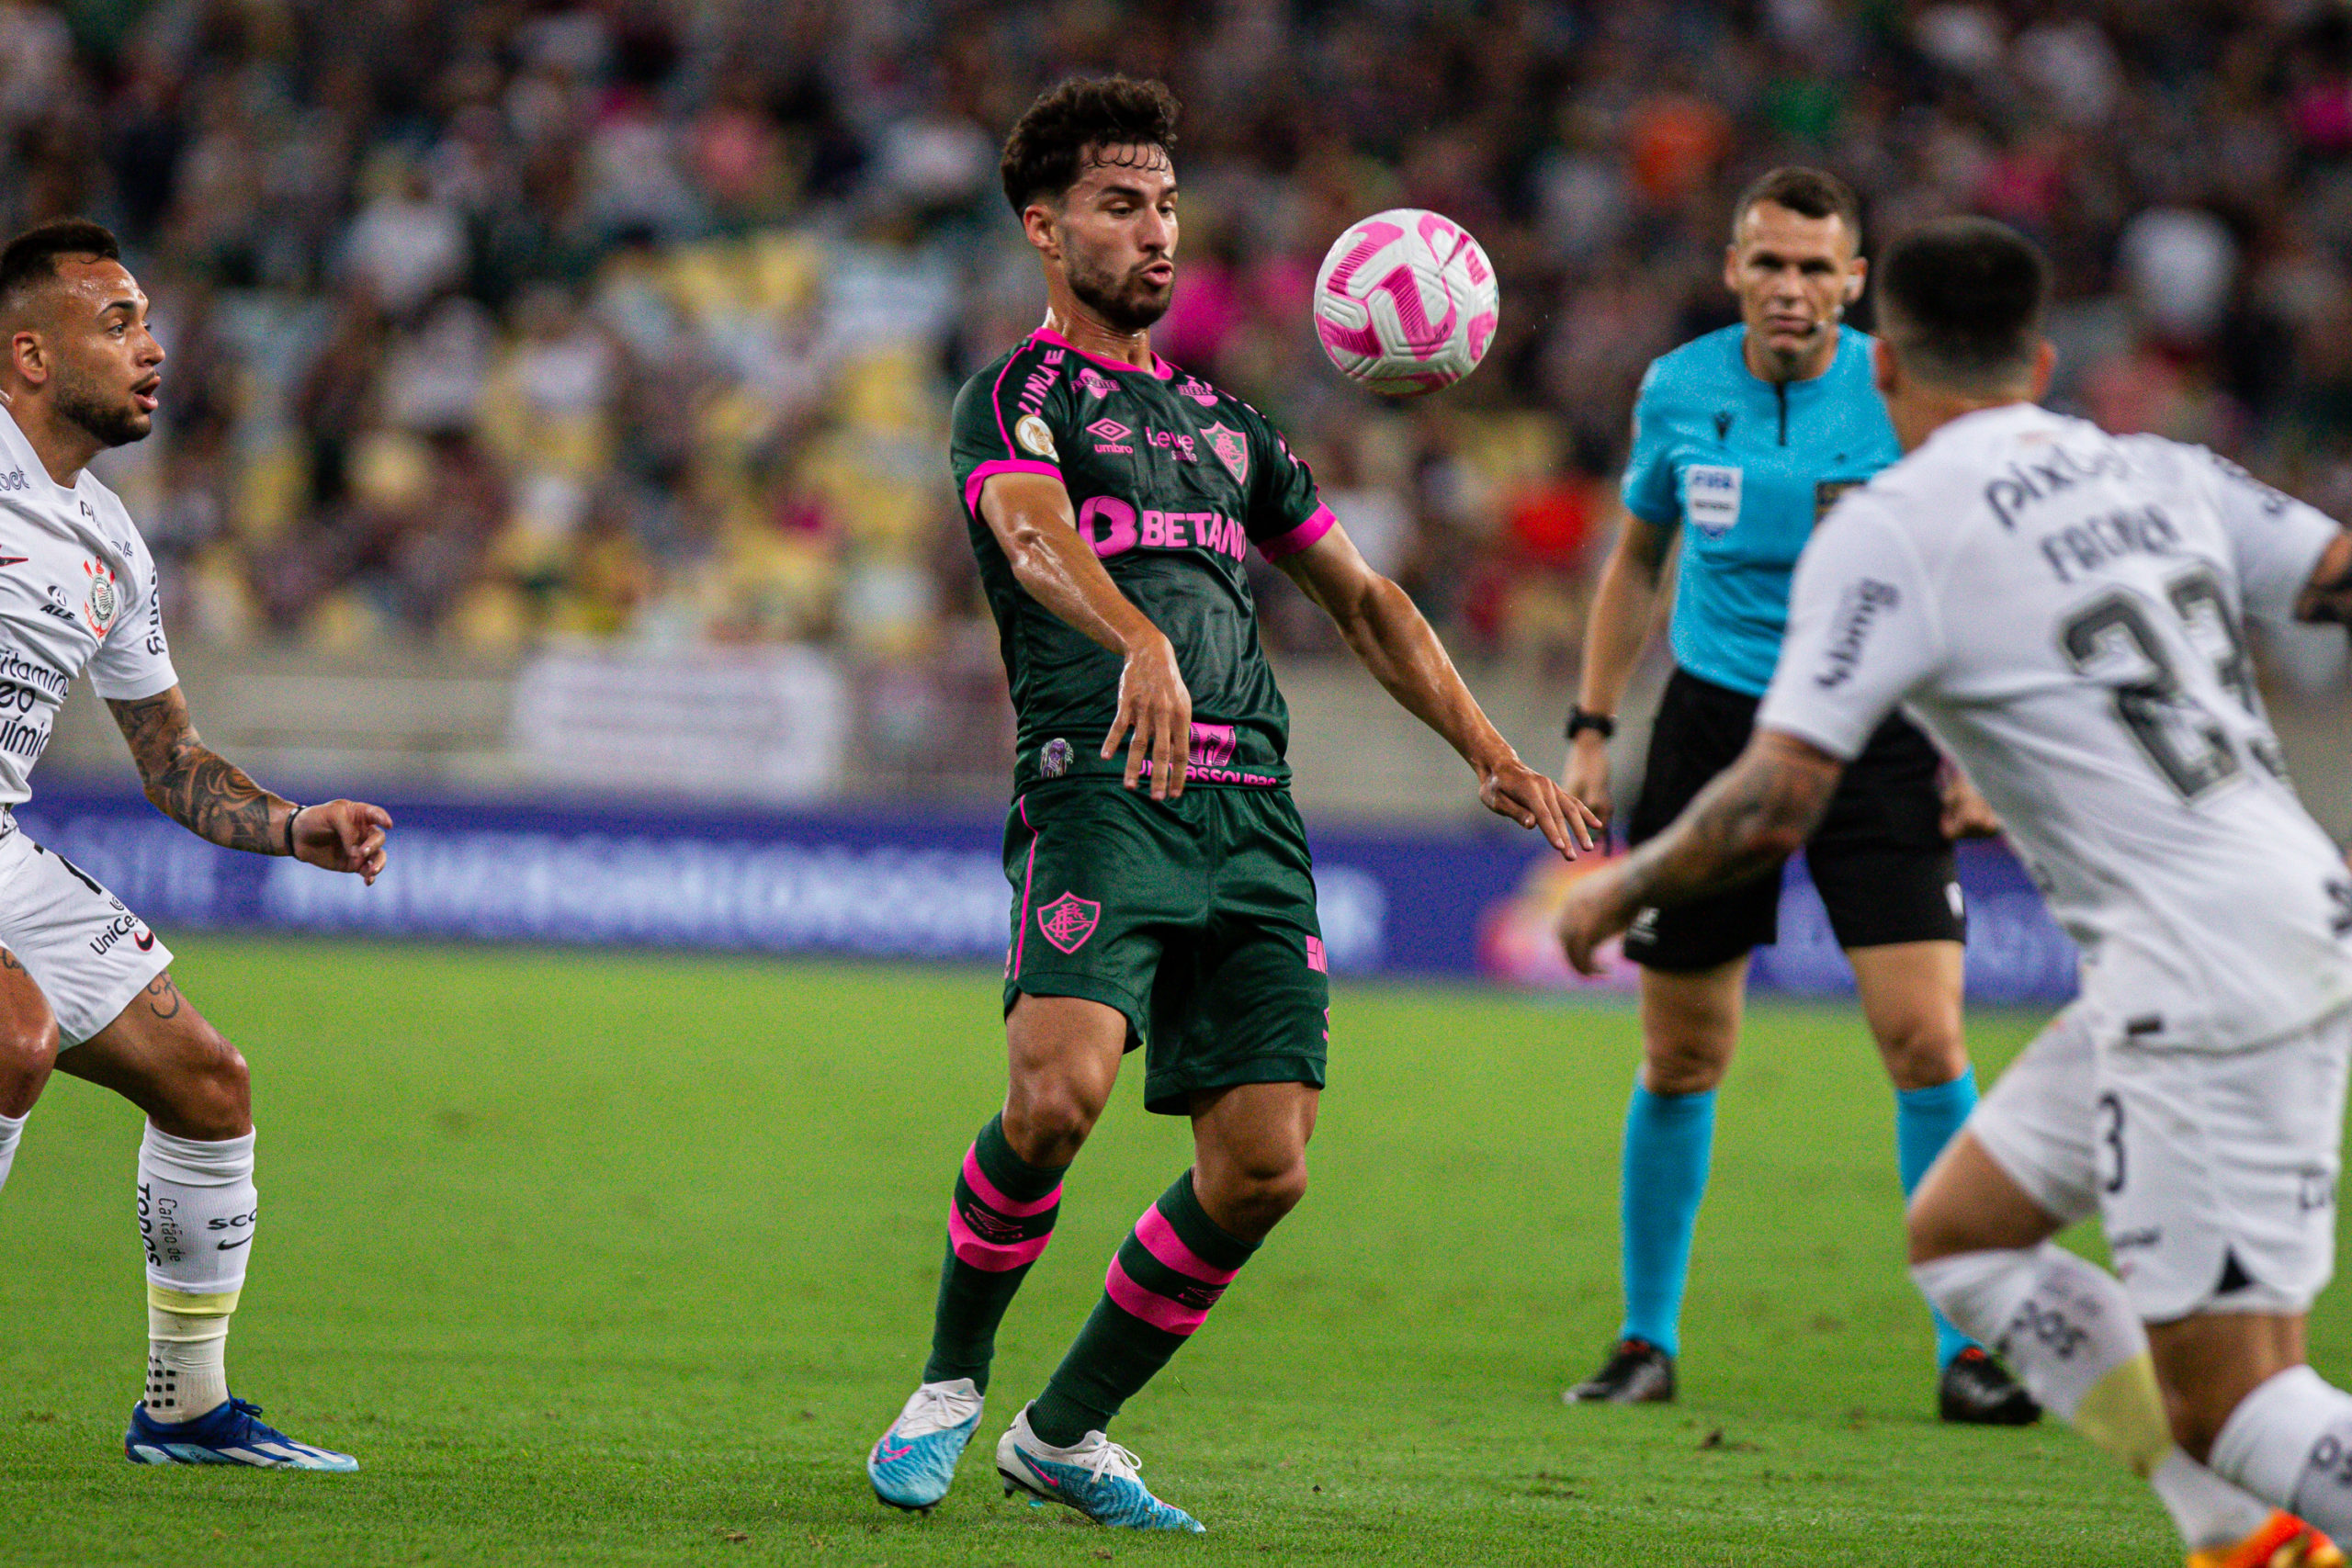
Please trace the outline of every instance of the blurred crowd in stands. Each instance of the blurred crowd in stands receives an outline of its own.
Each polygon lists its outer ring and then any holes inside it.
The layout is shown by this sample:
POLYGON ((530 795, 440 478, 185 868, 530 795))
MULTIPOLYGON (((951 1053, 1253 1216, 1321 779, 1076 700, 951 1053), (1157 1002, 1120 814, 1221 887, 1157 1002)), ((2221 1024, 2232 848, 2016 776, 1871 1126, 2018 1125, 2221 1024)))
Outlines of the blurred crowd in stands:
MULTIPOLYGON (((1774 163, 1826 164, 1864 192, 1873 239, 1955 209, 1990 212, 2038 236, 2060 268, 2061 399, 2108 424, 2207 441, 2342 516, 2352 513, 2352 22, 2341 0, 0 0, 0 219, 93 215, 124 235, 171 354, 157 437, 107 461, 167 565, 176 636, 231 644, 273 637, 330 649, 417 637, 499 653, 572 636, 625 636, 656 647, 815 638, 876 663, 994 665, 941 434, 953 388, 1035 323, 1041 287, 996 179, 1001 137, 1035 93, 1067 73, 1114 68, 1166 78, 1184 100, 1180 291, 1156 344, 1174 362, 1240 391, 1285 425, 1366 557, 1404 581, 1471 656, 1571 663, 1634 384, 1648 358, 1730 318, 1719 272, 1732 193, 1774 163), (1324 248, 1354 217, 1397 203, 1440 209, 1476 232, 1502 274, 1502 329, 1485 367, 1459 389, 1388 406, 1348 389, 1316 350, 1306 298, 1324 248)), ((1271 638, 1293 649, 1327 647, 1317 618, 1288 592, 1266 594, 1271 638)))

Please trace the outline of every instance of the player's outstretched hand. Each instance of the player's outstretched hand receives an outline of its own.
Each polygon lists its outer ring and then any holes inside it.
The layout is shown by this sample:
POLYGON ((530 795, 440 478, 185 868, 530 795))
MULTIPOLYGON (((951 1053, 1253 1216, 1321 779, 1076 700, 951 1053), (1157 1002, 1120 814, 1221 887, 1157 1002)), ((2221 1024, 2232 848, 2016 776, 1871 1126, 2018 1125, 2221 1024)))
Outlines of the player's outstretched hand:
POLYGON ((387 831, 394 823, 387 812, 378 806, 341 799, 303 807, 293 824, 293 842, 297 859, 329 870, 357 874, 370 886, 385 867, 387 831))
POLYGON ((1124 786, 1133 790, 1148 771, 1150 794, 1153 799, 1173 799, 1182 795, 1189 765, 1192 704, 1170 641, 1159 635, 1127 654, 1121 675, 1117 713, 1100 753, 1106 760, 1114 755, 1123 738, 1133 732, 1124 775, 1124 786))
POLYGON ((1555 927, 1568 962, 1578 973, 1590 976, 1603 972, 1594 954, 1603 942, 1624 931, 1630 926, 1633 910, 1624 901, 1621 863, 1578 878, 1570 887, 1555 927))
POLYGON ((1940 831, 1948 840, 1996 837, 2003 831, 2002 823, 1988 803, 1957 767, 1948 767, 1941 789, 1940 831))
POLYGON ((1481 770, 1480 799, 1489 810, 1541 832, 1546 840, 1567 860, 1577 859, 1580 850, 1590 850, 1601 820, 1580 800, 1564 791, 1560 785, 1513 756, 1481 770))

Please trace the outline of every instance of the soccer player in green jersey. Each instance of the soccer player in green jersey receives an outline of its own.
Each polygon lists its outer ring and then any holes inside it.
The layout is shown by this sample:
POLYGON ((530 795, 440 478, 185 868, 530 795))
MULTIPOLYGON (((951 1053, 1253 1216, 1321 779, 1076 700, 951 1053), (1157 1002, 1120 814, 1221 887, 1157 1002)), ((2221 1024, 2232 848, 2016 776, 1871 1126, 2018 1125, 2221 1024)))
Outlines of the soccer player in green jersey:
POLYGON ((1107 1102, 1125 1051, 1146 1045, 1146 1108, 1192 1119, 1195 1161, 1145 1213, 1111 1261, 1104 1293, 1040 1397, 1018 1414, 995 1451, 1004 1486, 1125 1528, 1200 1529, 1141 1485, 1134 1455, 1104 1435, 1114 1416, 1192 1335, 1266 1235, 1301 1198, 1328 1043, 1328 984, 1307 846, 1287 788, 1285 708, 1261 649, 1244 558, 1254 547, 1332 616, 1351 649, 1404 706, 1450 741, 1476 773, 1481 802, 1572 856, 1590 841, 1591 814, 1521 759, 1483 714, 1410 598, 1368 568, 1317 497, 1312 476, 1258 411, 1154 355, 1148 332, 1172 300, 1178 233, 1173 97, 1159 84, 1113 78, 1069 81, 1035 102, 1011 133, 1001 163, 1005 192, 1044 267, 1048 307, 1041 328, 968 382, 955 403, 951 457, 1018 712, 1018 753, 1003 850, 1014 903, 1003 995, 1010 1060, 1009 1093, 964 1156, 948 1216, 949 1241, 923 1382, 868 1456, 868 1475, 884 1503, 923 1510, 939 1502, 980 1418, 997 1325, 1055 1226, 1062 1178, 1107 1102))

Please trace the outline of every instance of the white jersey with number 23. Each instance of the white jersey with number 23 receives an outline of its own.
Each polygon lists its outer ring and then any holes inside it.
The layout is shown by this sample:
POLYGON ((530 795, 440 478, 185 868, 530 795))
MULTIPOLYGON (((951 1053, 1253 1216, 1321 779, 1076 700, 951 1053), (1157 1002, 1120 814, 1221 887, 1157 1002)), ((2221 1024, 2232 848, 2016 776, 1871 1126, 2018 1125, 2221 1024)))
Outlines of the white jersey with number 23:
POLYGON ((2244 620, 2284 622, 2337 525, 2205 450, 2148 436, 2121 437, 2028 403, 1958 418, 1836 506, 1800 559, 1781 659, 1757 722, 1850 760, 1891 708, 1904 704, 1967 772, 1993 807, 2082 957, 2084 1000, 2095 1030, 2152 1048, 2235 1049, 2278 1037, 2352 1003, 2352 880, 2337 850, 2295 797, 2254 681, 2244 620))

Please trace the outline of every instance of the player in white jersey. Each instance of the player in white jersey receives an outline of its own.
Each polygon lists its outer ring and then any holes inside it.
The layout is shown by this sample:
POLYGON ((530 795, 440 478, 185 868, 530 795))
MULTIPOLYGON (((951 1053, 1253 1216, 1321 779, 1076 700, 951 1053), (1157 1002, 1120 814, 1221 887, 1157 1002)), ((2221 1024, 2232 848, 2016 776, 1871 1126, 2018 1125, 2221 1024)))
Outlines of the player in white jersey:
POLYGON ((52 1067, 118 1091, 147 1115, 137 1170, 137 1222, 147 1265, 150 1341, 143 1397, 134 1405, 125 1451, 132 1461, 352 1470, 350 1456, 295 1441, 259 1419, 259 1407, 229 1393, 223 1353, 257 1222, 247 1064, 175 986, 169 952, 144 922, 75 866, 30 840, 12 819, 72 680, 85 671, 121 726, 153 805, 198 835, 228 848, 289 856, 372 880, 383 868, 389 816, 376 807, 343 800, 302 807, 263 790, 198 738, 168 654, 153 561, 119 499, 85 468, 98 451, 143 438, 152 427, 164 355, 147 325, 147 303, 104 228, 73 220, 29 231, 0 254, 0 1184, 6 1180, 28 1117, 52 1067))
POLYGON ((2352 1029, 2352 874, 2293 795, 2252 679, 2243 620, 2352 620, 2352 536, 2202 450, 2147 437, 2120 438, 2037 407, 2053 358, 2041 333, 2047 265, 2022 237, 1984 220, 1944 220, 1905 239, 1883 262, 1876 378, 1908 456, 1841 502, 1807 547, 1795 577, 1789 634, 1749 750, 1662 839, 1575 888, 1560 929, 1579 965, 1642 905, 1673 902, 1771 863, 1801 842, 1872 728, 1901 704, 1960 761, 2001 817, 2082 957, 2082 996, 2006 1075, 1930 1172, 1910 1211, 1914 1277, 1953 1322, 2006 1355, 2036 1397, 2154 1483, 2197 1565, 2342 1563, 2323 1531, 2352 1531, 2352 1399, 2303 1364, 2304 1314, 2333 1268, 2335 1190, 2352 1029), (2121 1281, 2050 1243, 2060 1227, 2100 1214, 2121 1281))

